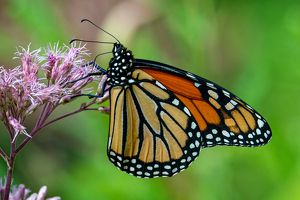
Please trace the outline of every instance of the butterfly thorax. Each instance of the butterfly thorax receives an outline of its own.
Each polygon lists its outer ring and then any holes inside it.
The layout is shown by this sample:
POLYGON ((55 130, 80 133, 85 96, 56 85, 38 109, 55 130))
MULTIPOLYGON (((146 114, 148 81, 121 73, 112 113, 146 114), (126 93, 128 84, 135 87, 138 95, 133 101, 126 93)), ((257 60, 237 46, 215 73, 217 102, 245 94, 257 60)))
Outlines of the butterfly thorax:
POLYGON ((109 67, 107 70, 107 84, 114 86, 120 86, 129 85, 128 81, 130 76, 133 69, 132 67, 132 63, 134 59, 131 51, 126 49, 123 45, 116 43, 115 42, 114 47, 112 53, 113 53, 113 57, 109 63, 109 67))

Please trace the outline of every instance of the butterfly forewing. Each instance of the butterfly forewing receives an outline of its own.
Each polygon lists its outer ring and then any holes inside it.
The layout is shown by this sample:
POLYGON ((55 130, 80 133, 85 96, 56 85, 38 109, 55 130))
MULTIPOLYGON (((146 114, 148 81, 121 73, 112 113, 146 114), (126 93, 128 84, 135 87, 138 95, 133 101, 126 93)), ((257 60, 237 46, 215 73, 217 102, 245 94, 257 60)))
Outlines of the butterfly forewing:
POLYGON ((148 68, 141 68, 146 72, 162 83, 167 89, 171 91, 184 103, 195 118, 203 139, 202 147, 211 147, 217 145, 244 146, 251 147, 265 145, 271 138, 271 131, 269 126, 265 119, 252 108, 233 94, 216 84, 190 73, 179 70, 177 74, 174 72, 174 68, 172 68, 172 74, 165 72, 169 68, 165 68, 160 70, 148 68))
POLYGON ((188 109, 174 93, 169 90, 162 84, 144 71, 137 69, 132 74, 132 78, 136 81, 125 87, 116 87, 111 89, 111 108, 110 129, 108 151, 108 155, 111 162, 121 170, 138 177, 149 178, 163 176, 171 176, 187 168, 190 164, 199 154, 202 142, 201 135, 195 119, 188 109))

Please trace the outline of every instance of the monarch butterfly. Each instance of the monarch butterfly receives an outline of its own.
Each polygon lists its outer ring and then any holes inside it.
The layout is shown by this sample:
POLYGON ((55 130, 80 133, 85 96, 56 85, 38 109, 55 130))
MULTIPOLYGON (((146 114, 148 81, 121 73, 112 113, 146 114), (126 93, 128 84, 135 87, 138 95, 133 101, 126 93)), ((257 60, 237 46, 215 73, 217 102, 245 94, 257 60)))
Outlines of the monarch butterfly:
POLYGON ((238 97, 222 87, 210 81, 186 71, 162 63, 140 59, 135 59, 131 51, 126 49, 117 39, 112 51, 113 55, 106 72, 102 68, 100 72, 107 75, 106 84, 110 85, 110 123, 107 154, 111 162, 119 169, 129 174, 142 178, 170 177, 186 169, 199 155, 201 148, 206 148, 218 145, 255 147, 267 144, 272 137, 271 130, 265 119, 252 108, 238 97))

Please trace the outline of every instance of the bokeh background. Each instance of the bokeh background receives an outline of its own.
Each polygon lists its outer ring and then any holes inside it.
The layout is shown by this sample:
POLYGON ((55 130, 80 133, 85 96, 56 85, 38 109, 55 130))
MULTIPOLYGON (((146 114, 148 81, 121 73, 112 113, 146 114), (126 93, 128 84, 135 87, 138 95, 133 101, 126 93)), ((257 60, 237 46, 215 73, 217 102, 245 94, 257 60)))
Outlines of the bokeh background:
MULTIPOLYGON (((48 196, 60 196, 64 199, 186 199, 216 200, 223 199, 237 200, 244 199, 300 199, 300 108, 299 104, 300 94, 300 0, 277 1, 264 0, 242 1, 201 0, 74 0, 0 0, 0 64, 10 69, 21 64, 19 60, 12 60, 16 46, 27 47, 31 42, 31 50, 46 46, 48 42, 52 43, 58 42, 67 44, 72 36, 83 39, 115 42, 114 39, 88 23, 80 23, 81 19, 88 18, 115 36, 139 58, 154 60, 170 64, 204 77, 221 85, 245 100, 268 120, 273 132, 273 139, 266 146, 258 148, 216 147, 203 150, 197 160, 185 171, 171 178, 139 179, 121 172, 108 161, 106 154, 109 116, 95 112, 84 112, 57 122, 45 128, 18 154, 14 174, 14 184, 23 183, 36 193, 42 185, 48 185, 48 196)), ((62 106, 53 113, 51 120, 75 109, 86 99, 82 98, 66 106, 62 106)), ((92 58, 99 53, 111 50, 111 45, 90 43, 87 47, 91 50, 92 58)), ((0 128, 0 146, 9 154, 9 137, 1 123, 0 128)), ((31 116, 26 122, 28 133, 34 127, 36 116, 31 116)), ((97 60, 105 69, 111 55, 104 55, 97 60)), ((0 178, 6 175, 6 164, 0 161, 0 178)))

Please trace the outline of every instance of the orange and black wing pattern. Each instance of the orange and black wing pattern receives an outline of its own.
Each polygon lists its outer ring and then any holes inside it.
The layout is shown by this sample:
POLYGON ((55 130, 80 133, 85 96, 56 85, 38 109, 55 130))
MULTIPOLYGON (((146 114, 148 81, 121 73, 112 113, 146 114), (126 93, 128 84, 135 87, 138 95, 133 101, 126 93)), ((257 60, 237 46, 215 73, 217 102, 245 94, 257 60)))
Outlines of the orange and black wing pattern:
POLYGON ((185 169, 198 157, 201 149, 218 145, 254 147, 264 145, 270 141, 272 135, 271 130, 266 120, 247 104, 233 94, 214 83, 193 74, 164 64, 146 60, 134 59, 130 51, 126 50, 122 45, 116 44, 113 51, 114 55, 110 63, 110 67, 107 71, 108 78, 107 83, 111 85, 110 94, 111 107, 110 126, 108 145, 108 156, 111 162, 121 170, 134 176, 144 178, 167 177, 172 176, 185 169))
POLYGON ((183 71, 170 66, 164 65, 161 67, 153 66, 153 64, 160 64, 152 61, 152 66, 145 68, 144 70, 176 95, 188 108, 196 120, 203 138, 202 148, 218 145, 241 146, 253 147, 265 145, 271 138, 271 130, 266 120, 251 107, 235 95, 225 89, 214 83, 188 72, 183 71))

